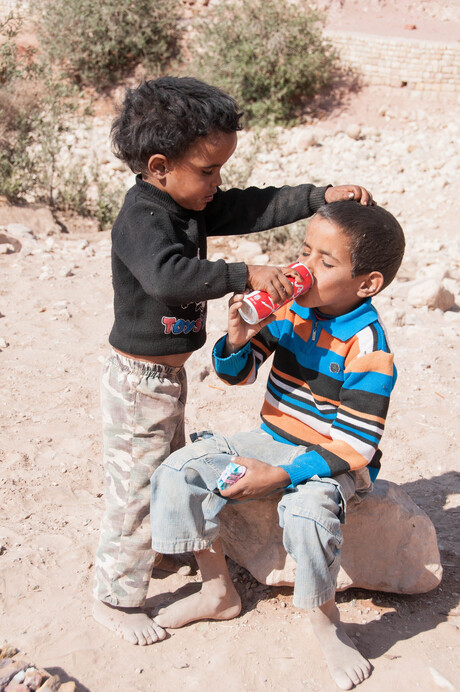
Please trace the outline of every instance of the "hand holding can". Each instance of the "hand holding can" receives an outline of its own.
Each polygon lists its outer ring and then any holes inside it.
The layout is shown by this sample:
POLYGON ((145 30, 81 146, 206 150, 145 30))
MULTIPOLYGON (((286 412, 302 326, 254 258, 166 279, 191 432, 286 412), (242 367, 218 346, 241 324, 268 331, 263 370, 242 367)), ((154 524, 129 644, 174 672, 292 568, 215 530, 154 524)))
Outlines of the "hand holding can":
POLYGON ((242 318, 249 324, 253 325, 258 323, 267 317, 294 298, 304 293, 311 288, 314 282, 314 278, 308 268, 300 262, 296 262, 289 265, 290 268, 295 269, 302 278, 294 277, 287 277, 293 287, 294 291, 293 296, 280 303, 276 303, 270 298, 269 294, 263 291, 253 291, 247 294, 243 299, 243 306, 238 310, 242 318))

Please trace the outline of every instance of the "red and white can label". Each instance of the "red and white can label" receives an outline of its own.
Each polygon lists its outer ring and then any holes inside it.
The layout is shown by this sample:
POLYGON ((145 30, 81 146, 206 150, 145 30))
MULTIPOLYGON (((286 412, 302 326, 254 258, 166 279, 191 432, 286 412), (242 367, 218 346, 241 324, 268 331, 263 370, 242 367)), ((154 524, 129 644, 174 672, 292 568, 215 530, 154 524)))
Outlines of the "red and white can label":
POLYGON ((274 303, 269 294, 263 291, 254 291, 246 295, 243 300, 243 304, 239 311, 242 318, 249 324, 256 324, 270 315, 276 310, 292 300, 294 298, 304 293, 310 289, 314 282, 313 276, 308 268, 300 262, 296 262, 289 265, 289 267, 294 269, 302 276, 301 280, 297 277, 286 277, 293 286, 294 292, 293 296, 280 303, 274 303))

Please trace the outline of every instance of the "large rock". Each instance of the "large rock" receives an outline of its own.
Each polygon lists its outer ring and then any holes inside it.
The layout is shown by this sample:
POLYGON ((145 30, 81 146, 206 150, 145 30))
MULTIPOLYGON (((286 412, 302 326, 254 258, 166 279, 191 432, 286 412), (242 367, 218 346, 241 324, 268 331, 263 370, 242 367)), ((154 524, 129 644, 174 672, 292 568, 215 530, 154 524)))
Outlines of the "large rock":
MULTIPOLYGON (((50 209, 45 206, 36 204, 24 205, 13 205, 0 203, 0 225, 6 227, 10 225, 21 225, 26 227, 36 234, 41 235, 55 235, 61 233, 61 228, 56 222, 50 209)), ((6 228, 12 235, 17 236, 12 228, 6 228)))
MULTIPOLYGON (((343 527, 344 540, 337 589, 342 590, 352 587, 406 594, 423 593, 435 588, 441 582, 442 570, 434 525, 429 518, 410 498, 404 491, 395 484, 384 480, 377 480, 372 491, 361 502, 349 504, 346 523, 343 527)), ((269 585, 294 585, 296 564, 283 548, 282 531, 278 523, 277 503, 280 496, 271 498, 238 504, 227 505, 221 513, 221 538, 226 554, 238 564, 246 568, 259 582, 269 585)))

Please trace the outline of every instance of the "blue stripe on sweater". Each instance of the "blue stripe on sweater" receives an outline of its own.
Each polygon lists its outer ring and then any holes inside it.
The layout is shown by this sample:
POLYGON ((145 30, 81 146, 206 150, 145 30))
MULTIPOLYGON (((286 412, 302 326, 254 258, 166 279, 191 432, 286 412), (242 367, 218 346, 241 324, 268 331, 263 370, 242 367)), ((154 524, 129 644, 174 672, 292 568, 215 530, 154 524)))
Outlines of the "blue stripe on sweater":
POLYGON ((267 388, 276 399, 279 400, 297 410, 300 409, 306 412, 310 412, 316 415, 315 417, 331 421, 335 419, 336 415, 336 411, 326 413, 318 410, 318 409, 314 404, 310 404, 302 399, 292 397, 282 390, 276 388, 270 379, 267 383, 267 388))
POLYGON ((374 393, 379 395, 389 397, 394 385, 395 378, 384 374, 368 371, 365 372, 351 373, 347 375, 343 384, 343 389, 351 389, 362 390, 370 393, 374 393), (363 380, 365 380, 365 386, 361 388, 359 383, 363 380))
POLYGON ((339 421, 337 419, 334 424, 334 427, 342 430, 346 432, 348 431, 352 432, 355 436, 369 441, 378 445, 379 441, 380 441, 380 437, 376 437, 362 432, 362 430, 345 425, 339 421))

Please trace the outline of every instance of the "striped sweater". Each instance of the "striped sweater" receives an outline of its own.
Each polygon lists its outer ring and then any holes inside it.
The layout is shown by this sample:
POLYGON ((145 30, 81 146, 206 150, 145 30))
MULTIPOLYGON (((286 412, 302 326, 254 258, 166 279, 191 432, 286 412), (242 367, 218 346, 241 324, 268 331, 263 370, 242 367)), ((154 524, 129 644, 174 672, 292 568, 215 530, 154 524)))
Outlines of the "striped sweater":
POLYGON ((217 375, 228 385, 246 385, 255 381, 260 366, 274 352, 273 360, 261 413, 262 428, 278 441, 307 447, 307 451, 296 458, 292 464, 283 467, 289 475, 293 486, 313 476, 331 477, 350 470, 357 470, 367 466, 372 480, 376 478, 380 465, 381 452, 378 447, 383 431, 390 397, 397 375, 389 345, 377 312, 369 300, 345 315, 329 318, 310 308, 303 308, 293 301, 276 312, 276 320, 265 327, 249 342, 237 352, 222 358, 226 337, 218 341, 213 350, 213 362, 217 375))

